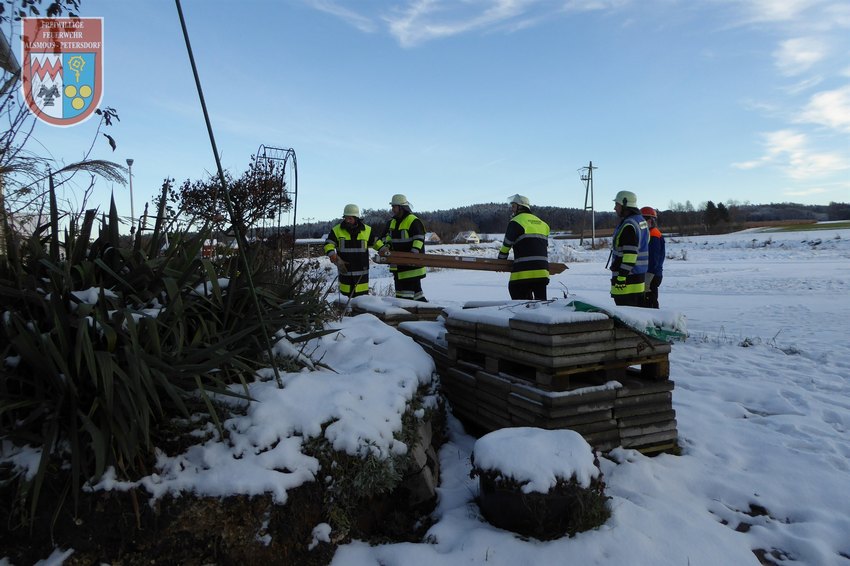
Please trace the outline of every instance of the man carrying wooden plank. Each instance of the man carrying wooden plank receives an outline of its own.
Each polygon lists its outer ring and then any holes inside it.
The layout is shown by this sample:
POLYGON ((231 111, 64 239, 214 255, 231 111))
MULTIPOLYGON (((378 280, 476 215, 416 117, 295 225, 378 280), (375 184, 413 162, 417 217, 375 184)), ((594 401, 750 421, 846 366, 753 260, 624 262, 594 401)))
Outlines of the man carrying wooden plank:
POLYGON ((338 286, 341 294, 350 298, 369 294, 369 247, 373 245, 375 240, 371 227, 365 224, 360 216, 360 208, 355 204, 349 204, 344 207, 342 221, 334 226, 328 235, 324 248, 326 255, 339 269, 338 286))
POLYGON ((512 215, 498 257, 500 259, 507 259, 509 252, 513 248, 514 257, 508 289, 512 299, 524 300, 528 299, 547 300, 547 286, 549 282, 548 245, 549 226, 530 212, 531 203, 527 197, 517 194, 508 199, 511 205, 512 215))
MULTIPOLYGON (((425 255, 424 244, 425 228, 423 222, 411 212, 410 204, 404 194, 397 194, 392 197, 390 204, 393 216, 386 226, 384 234, 380 236, 373 247, 382 254, 389 252, 408 252, 425 255)), ((391 263, 390 268, 394 278, 395 297, 400 298, 426 302, 421 285, 421 281, 426 275, 425 267, 421 265, 400 265, 391 263)))

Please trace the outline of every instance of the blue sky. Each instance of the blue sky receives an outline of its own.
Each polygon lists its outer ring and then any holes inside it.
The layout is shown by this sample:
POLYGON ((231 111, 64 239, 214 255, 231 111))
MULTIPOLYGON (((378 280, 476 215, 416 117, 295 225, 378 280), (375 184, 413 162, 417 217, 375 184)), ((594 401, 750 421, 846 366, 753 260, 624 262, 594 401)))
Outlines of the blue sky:
MULTIPOLYGON (((309 0, 224 2, 216 0, 183 0, 182 5, 224 167, 240 174, 260 145, 295 149, 298 159, 299 193, 297 220, 337 218, 346 203, 385 210, 393 193, 405 193, 416 211, 429 211, 485 202, 502 202, 515 192, 527 195, 534 204, 582 208, 585 194, 578 170, 593 160, 596 209, 608 211, 618 189, 636 191, 640 203, 665 209, 673 202, 796 202, 816 204, 850 200, 850 3, 837 0, 398 0, 309 0)), ((94 156, 121 162, 132 156, 136 213, 157 193, 164 177, 199 179, 215 168, 174 1, 83 0, 79 15, 104 17, 105 79, 103 104, 117 109, 121 120, 108 131, 118 142, 117 152, 98 140, 94 156)), ((67 163, 80 159, 97 125, 92 121, 70 129, 38 125, 33 140, 67 163)), ((129 213, 129 190, 114 186, 121 213, 129 213)), ((91 204, 107 205, 110 185, 96 191, 91 204)))

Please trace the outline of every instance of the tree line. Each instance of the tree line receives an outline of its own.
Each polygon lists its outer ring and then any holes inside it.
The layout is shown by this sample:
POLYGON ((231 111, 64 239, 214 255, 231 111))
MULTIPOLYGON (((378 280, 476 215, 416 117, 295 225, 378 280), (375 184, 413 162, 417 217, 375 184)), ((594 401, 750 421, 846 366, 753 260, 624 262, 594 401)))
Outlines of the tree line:
MULTIPOLYGON (((664 232, 689 235, 722 233, 742 229, 749 223, 789 221, 827 221, 850 220, 850 203, 831 202, 827 205, 808 205, 793 203, 750 204, 734 201, 716 202, 710 200, 695 206, 691 201, 679 202, 671 201, 667 209, 658 209, 659 224, 664 232)), ((510 218, 510 208, 503 203, 484 203, 450 209, 422 212, 414 211, 425 223, 427 231, 434 232, 444 242, 450 242, 459 232, 474 231, 480 234, 503 233, 510 218)), ((553 232, 564 232, 589 235, 591 227, 590 213, 577 208, 537 206, 532 211, 548 224, 553 232)), ((327 234, 340 219, 302 223, 296 226, 297 238, 320 238, 327 234)), ((388 210, 365 209, 361 212, 365 223, 380 231, 391 217, 388 210)), ((615 228, 619 220, 613 211, 596 211, 594 215, 596 231, 606 231, 615 228)))

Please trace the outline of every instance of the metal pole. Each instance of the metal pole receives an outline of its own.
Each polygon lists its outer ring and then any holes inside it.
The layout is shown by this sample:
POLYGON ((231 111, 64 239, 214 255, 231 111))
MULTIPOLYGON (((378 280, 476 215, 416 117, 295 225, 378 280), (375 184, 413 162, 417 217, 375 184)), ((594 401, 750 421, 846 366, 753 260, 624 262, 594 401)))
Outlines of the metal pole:
POLYGON ((594 201, 593 180, 592 173, 593 169, 592 162, 590 160, 588 168, 589 184, 591 207, 591 248, 595 250, 595 212, 594 201))
POLYGON ((196 86, 210 141, 227 210, 231 220, 235 236, 240 249, 239 256, 242 260, 246 280, 251 290, 251 294, 260 324, 261 335, 266 347, 278 387, 283 389, 283 383, 273 350, 267 327, 263 318, 263 314, 255 288, 251 271, 251 266, 248 261, 248 246, 242 230, 241 222, 236 216, 225 177, 206 104, 183 13, 180 0, 175 0, 177 10, 196 86))
POLYGON ((133 236, 136 228, 135 225, 134 201, 133 192, 133 183, 132 166, 135 160, 129 157, 126 161, 129 171, 129 186, 130 196, 131 218, 131 226, 130 235, 133 236))

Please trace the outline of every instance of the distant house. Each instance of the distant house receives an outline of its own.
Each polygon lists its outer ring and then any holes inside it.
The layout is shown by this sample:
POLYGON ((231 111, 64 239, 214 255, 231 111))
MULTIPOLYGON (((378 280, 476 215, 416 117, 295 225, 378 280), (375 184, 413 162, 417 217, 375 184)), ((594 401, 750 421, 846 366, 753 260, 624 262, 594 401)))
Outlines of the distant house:
POLYGON ((205 239, 203 244, 202 251, 202 258, 209 259, 214 257, 218 241, 214 239, 205 239))
POLYGON ((465 231, 457 234, 452 241, 452 243, 477 244, 481 243, 478 235, 473 231, 465 231))
POLYGON ((434 232, 426 232, 424 240, 425 244, 437 244, 441 243, 440 237, 434 232))

